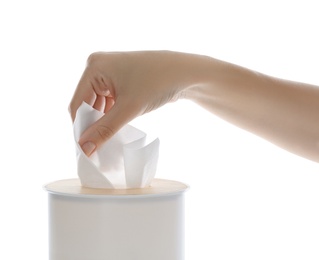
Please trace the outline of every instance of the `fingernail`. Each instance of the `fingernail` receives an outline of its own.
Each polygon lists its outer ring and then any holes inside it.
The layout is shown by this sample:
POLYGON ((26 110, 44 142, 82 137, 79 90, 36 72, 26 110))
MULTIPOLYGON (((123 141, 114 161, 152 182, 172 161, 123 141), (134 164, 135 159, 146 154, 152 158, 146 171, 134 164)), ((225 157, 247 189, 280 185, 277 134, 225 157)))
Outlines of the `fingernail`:
POLYGON ((89 142, 84 143, 81 148, 82 148, 83 152, 88 156, 89 156, 93 153, 96 148, 96 145, 92 142, 89 141, 89 142))

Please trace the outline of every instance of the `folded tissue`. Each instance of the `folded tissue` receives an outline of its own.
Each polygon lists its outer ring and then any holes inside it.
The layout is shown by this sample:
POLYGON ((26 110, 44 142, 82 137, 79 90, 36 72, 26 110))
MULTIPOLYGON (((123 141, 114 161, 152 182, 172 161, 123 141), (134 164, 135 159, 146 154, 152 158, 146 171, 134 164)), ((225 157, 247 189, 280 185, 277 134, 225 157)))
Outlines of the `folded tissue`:
POLYGON ((77 111, 73 127, 76 147, 77 170, 82 186, 92 188, 117 189, 140 188, 149 186, 156 173, 157 165, 159 154, 159 140, 158 138, 147 144, 147 135, 140 130, 130 125, 126 125, 122 128, 110 139, 89 157, 85 155, 78 143, 81 134, 91 125, 105 114, 96 110, 86 103, 84 101, 77 111))

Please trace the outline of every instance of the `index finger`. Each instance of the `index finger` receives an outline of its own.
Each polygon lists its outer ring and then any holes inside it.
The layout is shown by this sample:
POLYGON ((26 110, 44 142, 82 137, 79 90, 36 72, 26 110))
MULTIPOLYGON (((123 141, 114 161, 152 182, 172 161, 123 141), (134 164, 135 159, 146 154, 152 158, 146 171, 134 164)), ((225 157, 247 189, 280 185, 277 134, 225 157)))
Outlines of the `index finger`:
POLYGON ((82 75, 82 76, 77 86, 70 103, 69 106, 69 112, 73 121, 75 120, 76 112, 80 105, 84 102, 88 103, 89 105, 93 106, 97 96, 94 90, 93 84, 91 80, 90 79, 88 69, 86 68, 82 75))

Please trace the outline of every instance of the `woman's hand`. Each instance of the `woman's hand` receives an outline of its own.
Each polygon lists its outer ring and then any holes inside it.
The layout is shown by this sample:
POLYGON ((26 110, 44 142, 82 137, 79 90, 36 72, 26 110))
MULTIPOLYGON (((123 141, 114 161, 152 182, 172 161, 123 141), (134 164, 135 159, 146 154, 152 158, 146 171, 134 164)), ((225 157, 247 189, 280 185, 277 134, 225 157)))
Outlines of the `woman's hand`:
POLYGON ((83 150, 88 156, 94 152, 102 143, 106 141, 123 126, 136 117, 153 110, 169 102, 174 101, 185 95, 185 90, 193 84, 196 80, 192 76, 196 70, 191 64, 192 59, 197 59, 195 55, 164 51, 148 51, 144 52, 108 53, 99 52, 91 54, 87 61, 87 65, 77 87, 69 107, 73 121, 78 108, 83 101, 91 105, 96 109, 106 114, 88 129, 84 132, 79 141, 79 143, 83 150))

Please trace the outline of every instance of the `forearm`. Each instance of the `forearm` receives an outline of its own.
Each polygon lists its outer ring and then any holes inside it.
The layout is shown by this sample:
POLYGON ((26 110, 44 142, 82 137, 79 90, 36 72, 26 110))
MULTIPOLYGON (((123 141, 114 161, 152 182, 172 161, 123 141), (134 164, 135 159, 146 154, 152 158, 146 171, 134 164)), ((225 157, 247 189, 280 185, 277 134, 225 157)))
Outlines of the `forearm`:
POLYGON ((201 106, 218 116, 238 126, 264 138, 285 149, 312 160, 319 162, 319 87, 311 85, 283 80, 278 79, 265 75, 231 64, 213 59, 204 58, 203 69, 206 81, 188 90, 187 96, 201 106))

